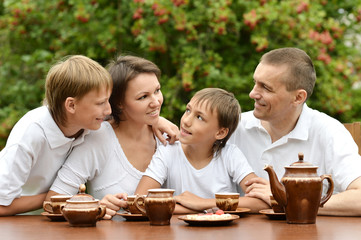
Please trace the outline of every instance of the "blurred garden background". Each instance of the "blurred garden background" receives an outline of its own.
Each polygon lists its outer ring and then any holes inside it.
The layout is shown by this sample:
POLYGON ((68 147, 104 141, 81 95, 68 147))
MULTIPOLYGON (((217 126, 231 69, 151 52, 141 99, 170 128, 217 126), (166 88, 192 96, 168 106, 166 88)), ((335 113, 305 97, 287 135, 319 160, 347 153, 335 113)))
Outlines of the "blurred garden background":
POLYGON ((161 115, 169 119, 178 125, 186 104, 195 91, 205 87, 220 87, 233 92, 239 100, 243 111, 252 110, 254 102, 248 95, 253 86, 253 72, 262 54, 273 49, 283 47, 297 47, 306 51, 313 59, 318 77, 314 93, 308 102, 309 106, 324 112, 338 119, 342 122, 361 121, 361 0, 190 0, 0 0, 0 150, 4 147, 9 132, 18 119, 29 110, 41 106, 44 95, 44 83, 47 71, 58 60, 67 55, 80 54, 88 56, 105 66, 119 54, 131 54, 144 57, 156 63, 162 71, 161 86, 165 98, 161 115))

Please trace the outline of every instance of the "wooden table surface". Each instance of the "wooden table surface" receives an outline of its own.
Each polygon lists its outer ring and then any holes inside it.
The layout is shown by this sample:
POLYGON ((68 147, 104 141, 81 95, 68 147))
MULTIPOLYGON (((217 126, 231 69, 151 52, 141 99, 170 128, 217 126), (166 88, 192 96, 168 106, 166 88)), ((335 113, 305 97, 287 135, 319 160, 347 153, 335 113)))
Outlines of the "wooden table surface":
POLYGON ((349 240, 352 239, 361 239, 361 217, 336 217, 318 216, 315 224, 287 224, 285 220, 270 220, 265 215, 257 214, 245 214, 230 224, 225 226, 202 227, 198 226, 191 226, 179 219, 177 215, 173 215, 170 226, 150 226, 149 221, 127 221, 119 216, 114 217, 113 220, 103 220, 98 222, 96 227, 88 227, 84 228, 70 227, 67 222, 56 222, 50 221, 46 216, 24 216, 0 217, 0 239, 78 239, 82 240, 95 239, 117 239, 121 240, 132 239, 173 239, 188 240, 211 239, 229 240, 233 239, 242 240, 254 239, 261 240, 271 239, 280 240, 285 239, 289 240, 296 239, 322 239, 326 240, 341 239, 349 240))

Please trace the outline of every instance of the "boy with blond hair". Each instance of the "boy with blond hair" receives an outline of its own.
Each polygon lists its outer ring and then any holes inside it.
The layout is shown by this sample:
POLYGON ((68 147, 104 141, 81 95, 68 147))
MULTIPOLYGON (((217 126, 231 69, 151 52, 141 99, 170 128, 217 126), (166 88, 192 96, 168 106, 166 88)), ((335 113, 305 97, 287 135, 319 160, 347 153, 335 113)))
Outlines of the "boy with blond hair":
POLYGON ((85 137, 90 131, 99 129, 104 118, 112 112, 108 101, 112 88, 112 80, 108 71, 92 59, 79 55, 74 55, 66 58, 54 65, 47 74, 44 106, 30 111, 21 118, 14 127, 10 134, 5 147, 0 153, 0 216, 12 215, 31 211, 41 208, 45 197, 56 176, 57 172, 63 164, 74 147, 82 143, 85 137))
MULTIPOLYGON (((180 213, 199 211, 216 206, 214 197, 216 192, 237 192, 238 187, 246 191, 245 182, 250 179, 256 177, 243 154, 235 145, 226 144, 230 136, 237 127, 241 110, 238 102, 233 94, 218 88, 207 88, 197 92, 187 105, 186 111, 181 119, 180 130, 180 141, 171 146, 160 146, 142 178, 136 190, 136 194, 146 194, 148 189, 163 186, 167 188, 175 189, 177 205, 175 212, 180 213)), ((240 197, 239 206, 251 208, 255 212, 261 209, 268 208, 267 204, 261 200, 254 198, 240 197)))

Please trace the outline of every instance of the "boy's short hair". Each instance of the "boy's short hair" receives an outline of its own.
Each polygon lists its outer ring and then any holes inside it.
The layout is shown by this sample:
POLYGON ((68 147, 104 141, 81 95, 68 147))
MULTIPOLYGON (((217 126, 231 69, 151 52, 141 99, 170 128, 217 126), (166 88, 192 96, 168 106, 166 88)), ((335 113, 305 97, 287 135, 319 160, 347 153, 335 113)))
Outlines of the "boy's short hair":
POLYGON ((233 93, 227 91, 219 88, 204 88, 196 93, 193 97, 196 104, 206 103, 206 108, 209 108, 212 112, 216 110, 218 117, 218 121, 219 127, 228 128, 229 131, 226 137, 222 139, 215 142, 213 148, 213 153, 219 154, 221 150, 226 144, 228 140, 237 127, 240 119, 241 109, 240 105, 238 101, 235 97, 233 93))
POLYGON ((45 85, 45 95, 44 104, 48 106, 50 112, 56 123, 66 126, 66 119, 64 102, 68 97, 72 97, 80 99, 89 92, 93 90, 99 90, 103 87, 110 90, 112 87, 112 80, 108 71, 95 61, 87 57, 80 55, 71 55, 73 56, 68 56, 61 60, 51 67, 47 75, 45 85))
POLYGON ((140 57, 128 55, 119 55, 117 59, 110 62, 107 68, 112 77, 113 81, 113 90, 109 100, 111 106, 112 112, 111 116, 116 124, 119 124, 122 120, 122 108, 120 105, 124 103, 125 95, 126 91, 128 87, 128 83, 139 75, 143 73, 154 73, 159 81, 161 75, 161 71, 156 64, 146 59, 140 57))

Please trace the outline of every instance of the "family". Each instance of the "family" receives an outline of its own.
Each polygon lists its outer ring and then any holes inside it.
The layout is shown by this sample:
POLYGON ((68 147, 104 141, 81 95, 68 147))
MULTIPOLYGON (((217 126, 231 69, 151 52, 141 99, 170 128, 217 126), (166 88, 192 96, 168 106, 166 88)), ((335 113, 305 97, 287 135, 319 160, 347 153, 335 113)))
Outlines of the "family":
POLYGON ((296 161, 299 152, 304 153, 305 160, 318 167, 318 174, 332 174, 335 188, 333 196, 319 211, 319 215, 361 216, 361 157, 358 153, 358 148, 351 135, 339 121, 307 106, 306 101, 312 94, 316 79, 316 72, 311 59, 303 50, 296 48, 279 48, 262 55, 253 75, 254 86, 249 95, 255 102, 253 111, 241 113, 241 107, 232 93, 218 88, 206 88, 199 91, 190 99, 178 127, 160 115, 163 98, 159 81, 161 72, 155 64, 143 58, 132 56, 120 56, 109 64, 106 69, 96 62, 84 56, 78 55, 70 56, 58 62, 50 69, 46 78, 44 105, 25 114, 13 128, 4 149, 0 153, 0 216, 40 213, 44 200, 55 194, 77 194, 80 184, 86 183, 88 192, 107 206, 105 219, 110 219, 120 210, 127 207, 127 195, 146 194, 148 189, 164 187, 175 189, 176 213, 187 213, 198 212, 215 206, 214 193, 219 192, 240 192, 239 206, 250 208, 253 213, 269 207, 271 191, 267 173, 262 168, 267 164, 271 165, 280 179, 284 173, 284 167, 296 161))

